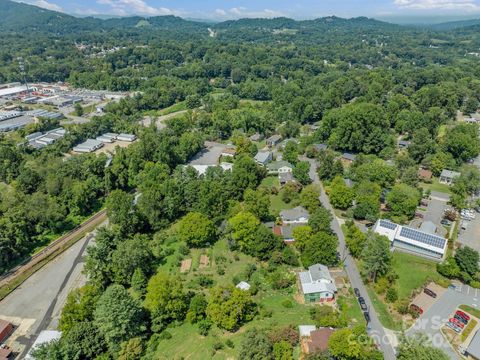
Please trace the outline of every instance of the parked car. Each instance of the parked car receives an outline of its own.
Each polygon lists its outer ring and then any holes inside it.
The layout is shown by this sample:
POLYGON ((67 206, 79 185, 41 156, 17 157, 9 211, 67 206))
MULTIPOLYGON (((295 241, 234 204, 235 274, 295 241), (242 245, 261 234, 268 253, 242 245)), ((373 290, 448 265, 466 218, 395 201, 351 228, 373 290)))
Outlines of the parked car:
POLYGON ((437 296, 437 294, 431 290, 427 288, 424 288, 423 292, 424 290, 424 294, 425 293, 430 296, 434 298, 438 297, 437 296))
POLYGON ((448 321, 446 325, 453 330, 458 333, 461 332, 462 329, 461 329, 453 324, 454 323, 449 322, 448 321))
POLYGON ((364 317, 367 323, 369 323, 371 320, 370 316, 368 312, 364 312, 363 315, 364 313, 364 317))
POLYGON ((367 311, 368 309, 368 308, 363 297, 359 297, 358 299, 360 306, 362 310, 363 311, 367 311))
POLYGON ((461 322, 465 325, 469 324, 468 323, 468 321, 462 317, 456 314, 454 315, 454 319, 456 319, 461 322))
POLYGON ((442 219, 441 222, 441 224, 447 226, 449 226, 453 223, 449 220, 447 219, 442 219))
POLYGON ((374 226, 376 224, 374 223, 369 223, 365 224, 366 229, 367 228, 370 228, 374 226))
POLYGON ((417 212, 415 214, 416 217, 423 219, 424 217, 425 216, 421 213, 417 212))
POLYGON ((462 220, 460 225, 462 230, 466 230, 468 227, 468 222, 462 220))
POLYGON ((463 318, 468 322, 470 320, 470 316, 468 315, 464 312, 460 310, 458 310, 456 311, 456 315, 457 315, 463 318))
POLYGON ((360 292, 358 288, 354 288, 354 292, 357 297, 361 297, 361 296, 360 292))
POLYGON ((449 319, 449 323, 450 322, 462 329, 464 328, 465 324, 454 318, 450 318, 452 319, 449 319))

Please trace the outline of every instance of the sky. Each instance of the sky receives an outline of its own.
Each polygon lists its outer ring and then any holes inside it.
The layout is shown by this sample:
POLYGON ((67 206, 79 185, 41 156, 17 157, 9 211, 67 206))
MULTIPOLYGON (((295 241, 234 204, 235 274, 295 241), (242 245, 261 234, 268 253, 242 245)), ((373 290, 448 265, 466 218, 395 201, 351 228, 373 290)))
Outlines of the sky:
POLYGON ((480 0, 15 0, 17 1, 32 4, 49 9, 77 15, 109 15, 122 16, 139 15, 144 16, 175 15, 187 18, 209 19, 218 21, 250 17, 262 17, 269 18, 283 16, 298 19, 309 19, 333 15, 344 17, 366 16, 375 18, 402 16, 469 16, 480 15, 480 0))

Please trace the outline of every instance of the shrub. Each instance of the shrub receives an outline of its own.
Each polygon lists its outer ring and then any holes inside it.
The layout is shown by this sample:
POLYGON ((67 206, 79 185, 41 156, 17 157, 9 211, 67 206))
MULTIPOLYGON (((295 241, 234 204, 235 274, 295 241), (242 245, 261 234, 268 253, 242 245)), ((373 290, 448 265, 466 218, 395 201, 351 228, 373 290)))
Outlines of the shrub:
POLYGON ((234 344, 232 340, 231 339, 227 339, 225 343, 229 348, 234 348, 235 345, 234 344))
POLYGON ((375 290, 377 293, 378 294, 384 294, 387 289, 390 285, 389 281, 385 278, 383 277, 379 279, 378 279, 376 283, 375 284, 375 290))
POLYGON ((392 303, 396 301, 397 301, 398 297, 398 293, 396 289, 397 288, 391 287, 387 290, 386 295, 386 301, 392 303))
POLYGON ((166 330, 165 330, 159 335, 159 339, 163 340, 167 340, 172 338, 172 337, 171 333, 166 330))
POLYGON ((209 331, 211 327, 211 323, 210 321, 205 319, 198 322, 198 326, 200 335, 205 336, 207 336, 209 331))
POLYGON ((469 285, 474 288, 479 289, 480 287, 480 281, 474 280, 472 280, 469 285))
POLYGON ((395 307, 398 312, 403 315, 405 315, 409 313, 409 306, 410 302, 408 298, 403 298, 405 299, 401 299, 396 302, 395 307))
POLYGON ((289 325, 284 327, 272 329, 268 334, 269 340, 270 338, 271 343, 279 343, 277 342, 285 341, 289 343, 293 346, 297 345, 299 341, 299 334, 297 329, 291 325, 289 325))
POLYGON ((224 347, 223 343, 219 342, 215 342, 213 345, 213 349, 216 351, 223 349, 224 347))
POLYGON ((283 300, 281 304, 282 304, 283 307, 288 308, 293 308, 293 304, 291 300, 287 299, 283 300))

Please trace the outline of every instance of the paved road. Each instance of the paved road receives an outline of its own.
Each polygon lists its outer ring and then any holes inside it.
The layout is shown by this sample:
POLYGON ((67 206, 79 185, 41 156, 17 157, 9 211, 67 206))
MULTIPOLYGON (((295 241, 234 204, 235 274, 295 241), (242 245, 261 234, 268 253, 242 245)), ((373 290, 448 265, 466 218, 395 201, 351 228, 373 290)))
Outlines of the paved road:
POLYGON ((84 284, 85 278, 81 271, 83 267, 83 255, 93 235, 88 235, 79 241, 34 274, 4 299, 0 303, 0 317, 10 321, 17 327, 9 340, 9 345, 17 352, 25 354, 29 349, 40 332, 46 329, 55 329, 67 295, 72 289, 84 284))
POLYGON ((459 305, 465 304, 476 308, 480 308, 480 290, 472 288, 467 285, 460 285, 454 290, 449 288, 417 321, 414 326, 407 331, 407 335, 412 335, 416 333, 422 333, 426 334, 434 346, 443 350, 452 360, 456 360, 460 358, 445 339, 439 329, 447 322, 459 305))
MULTIPOLYGON (((384 359, 389 360, 396 359, 395 352, 391 339, 387 335, 383 327, 378 318, 361 277, 355 262, 348 252, 346 247, 344 235, 342 231, 339 223, 336 217, 334 215, 331 225, 339 240, 339 251, 344 261, 345 270, 349 278, 352 287, 359 289, 370 311, 371 320, 368 332, 384 354, 384 359)), ((316 171, 317 165, 315 160, 303 158, 302 160, 306 160, 310 162, 310 176, 314 183, 321 184, 316 171)), ((322 186, 320 199, 324 207, 334 213, 328 197, 322 186)))

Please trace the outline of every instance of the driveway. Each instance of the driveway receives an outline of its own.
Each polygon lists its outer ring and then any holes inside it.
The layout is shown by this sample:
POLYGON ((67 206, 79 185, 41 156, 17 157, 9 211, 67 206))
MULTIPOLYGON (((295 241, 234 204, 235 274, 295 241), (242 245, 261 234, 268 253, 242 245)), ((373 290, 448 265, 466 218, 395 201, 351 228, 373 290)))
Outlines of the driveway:
MULTIPOLYGON (((339 251, 344 261, 344 267, 350 281, 352 288, 358 288, 361 294, 364 298, 370 314, 371 320, 368 331, 369 336, 374 340, 381 350, 386 360, 392 360, 396 358, 393 344, 396 340, 394 335, 389 331, 388 335, 380 322, 370 299, 355 262, 348 252, 346 247, 344 235, 338 220, 334 215, 331 225, 332 229, 339 239, 339 251)), ((314 159, 301 158, 310 162, 310 176, 314 183, 321 185, 320 181, 316 172, 317 164, 314 159)), ((329 200, 322 186, 321 191, 320 200, 324 207, 335 214, 329 200)))
POLYGON ((480 252, 480 214, 477 213, 475 219, 470 221, 464 220, 467 225, 466 231, 459 229, 458 241, 463 245, 468 246, 480 252))
POLYGON ((474 289, 467 285, 459 285, 455 290, 449 288, 425 313, 421 315, 412 328, 405 333, 410 336, 416 333, 421 333, 426 334, 434 346, 441 349, 453 360, 461 359, 452 348, 449 343, 440 332, 440 328, 445 324, 459 305, 465 304, 477 308, 480 306, 480 290, 474 289))
POLYGON ((212 142, 205 142, 206 148, 202 150, 194 156, 188 164, 189 165, 218 165, 218 160, 219 160, 224 149, 230 147, 224 144, 212 142))

